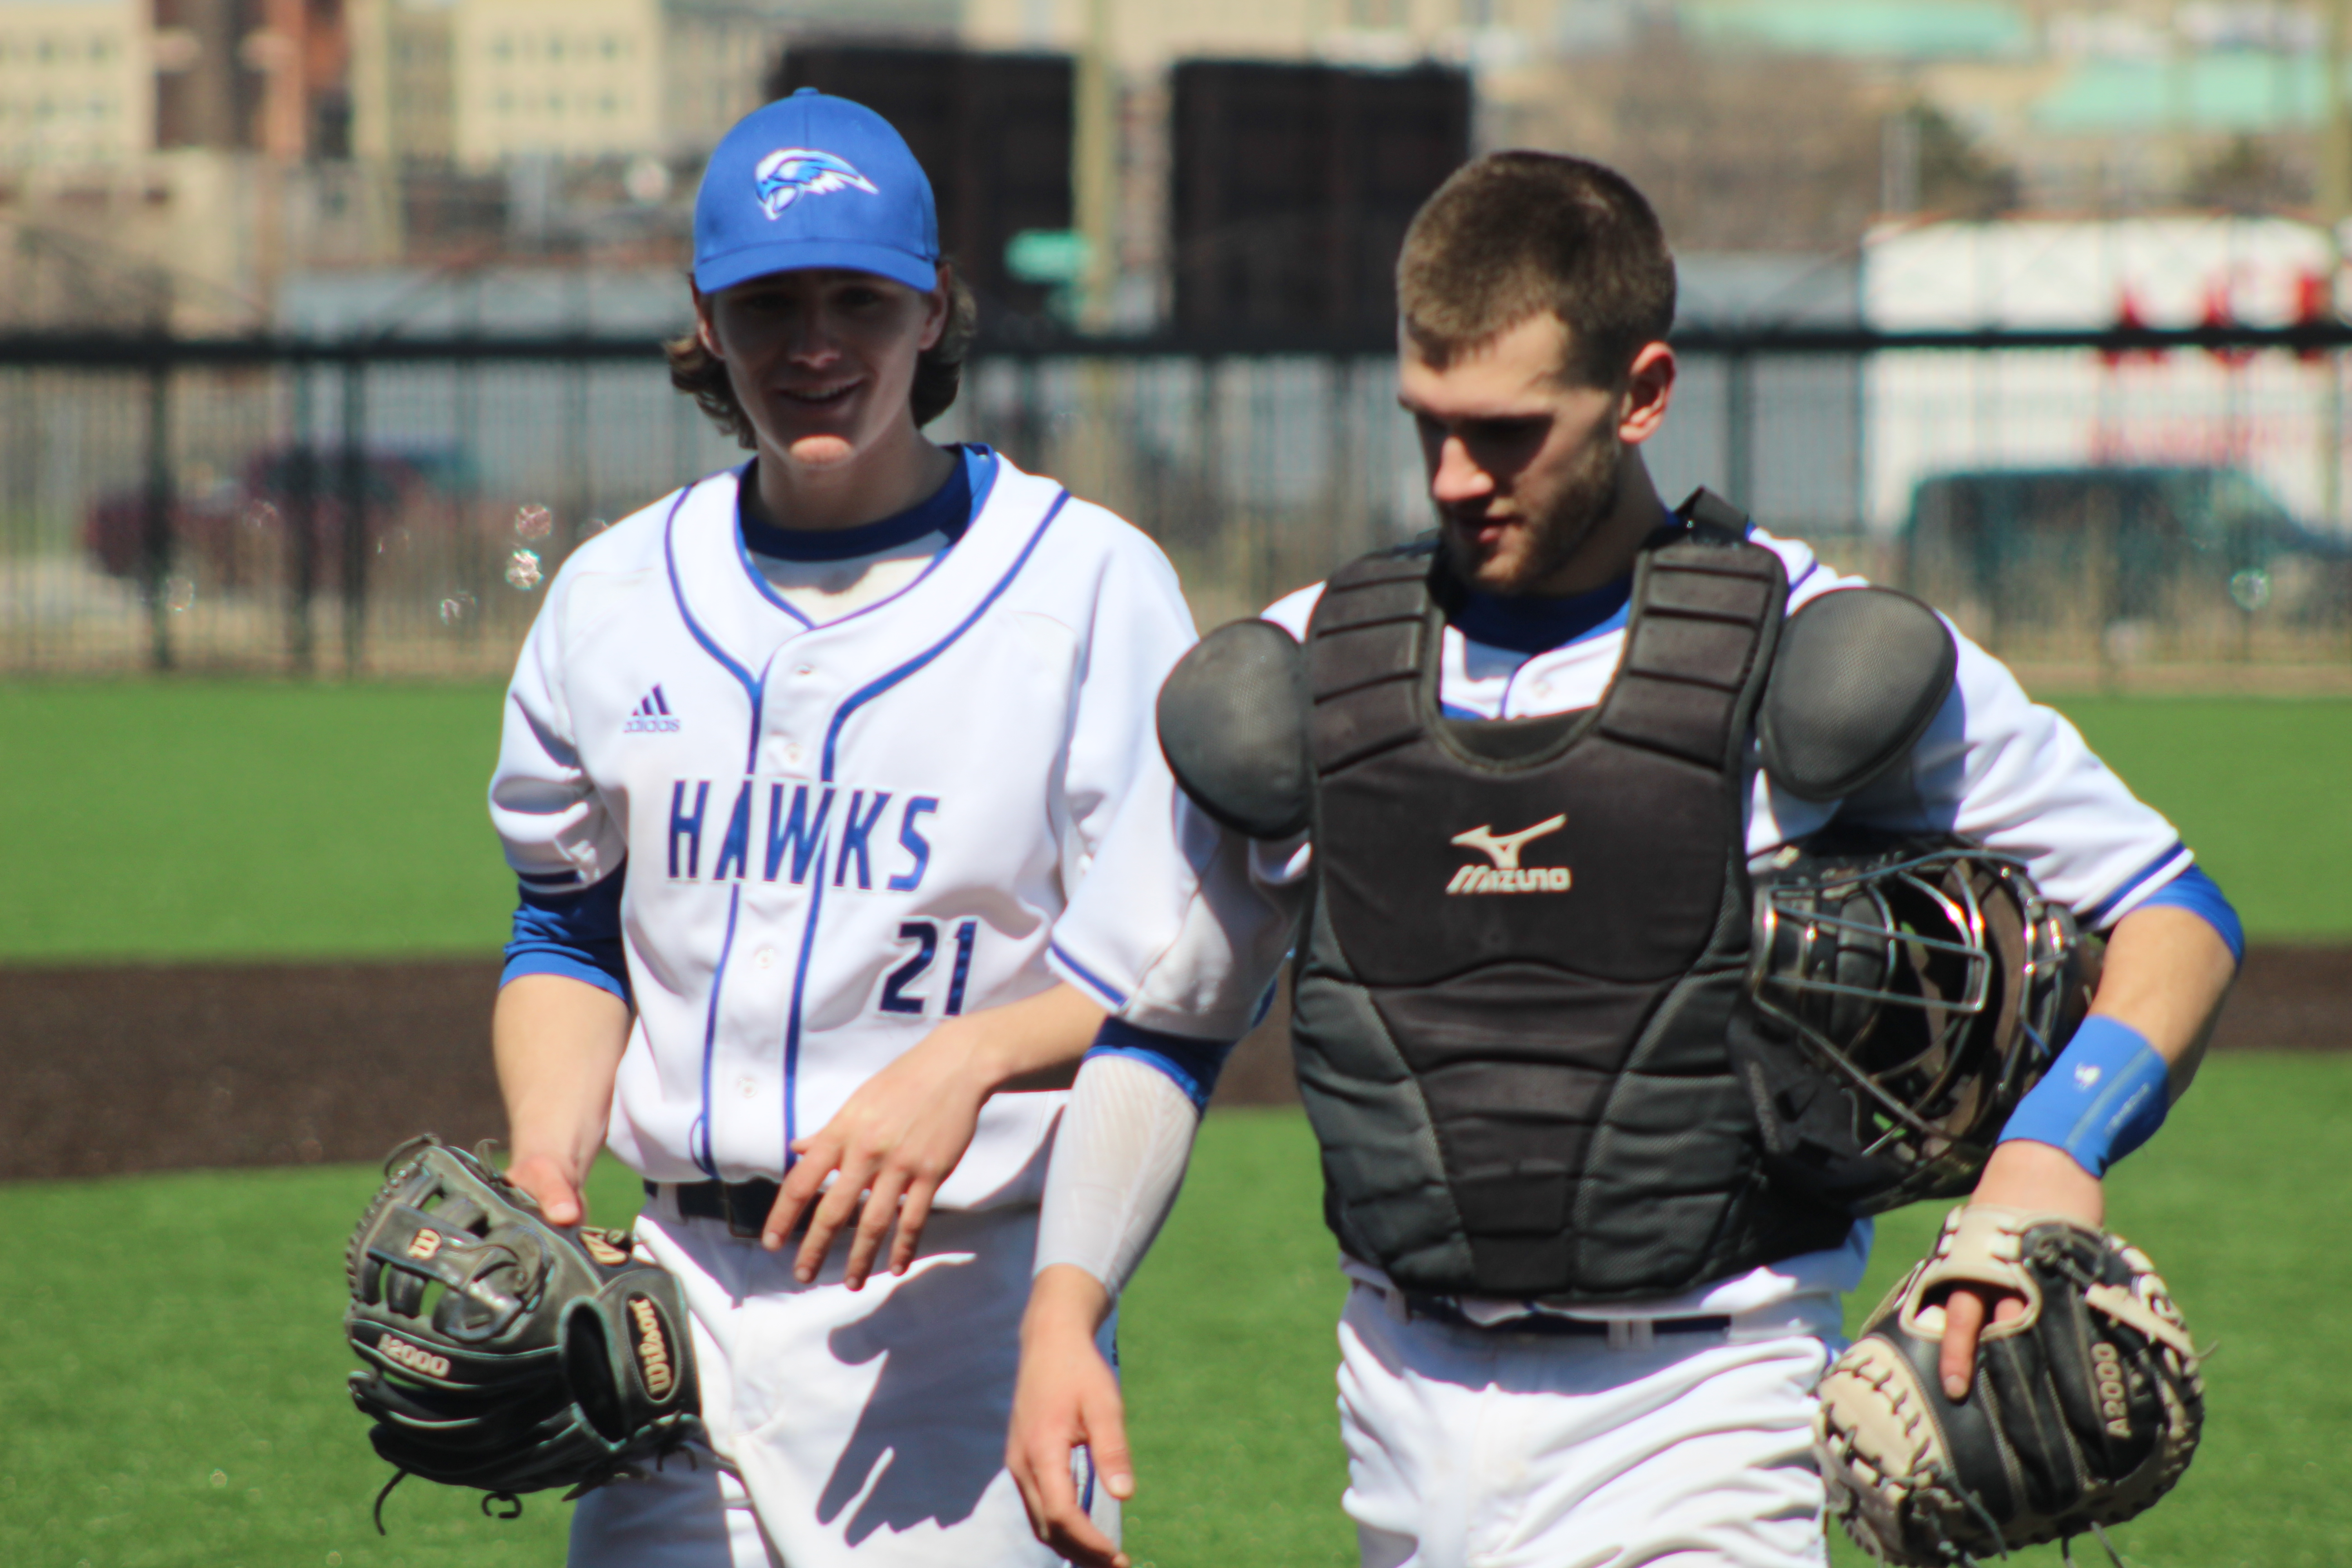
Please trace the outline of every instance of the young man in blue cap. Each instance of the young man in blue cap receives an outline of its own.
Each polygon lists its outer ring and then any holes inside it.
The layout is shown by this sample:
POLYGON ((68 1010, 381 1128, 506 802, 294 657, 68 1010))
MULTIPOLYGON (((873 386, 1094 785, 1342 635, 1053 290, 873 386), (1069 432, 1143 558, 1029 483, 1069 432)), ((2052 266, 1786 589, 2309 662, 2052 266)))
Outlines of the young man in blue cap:
POLYGON ((557 575, 517 667, 489 805, 522 893, 494 1029, 518 1180, 560 1224, 582 1217, 582 1180, 604 1147, 646 1179, 639 1244, 680 1279, 692 1314, 707 1441, 646 1480, 590 1493, 573 1517, 572 1564, 866 1565, 1047 1563, 1001 1462, 1044 1171, 1068 1079, 1106 1012, 1047 967, 1054 927, 1132 781, 1153 757, 1152 699, 1193 630, 1165 558, 1128 524, 980 446, 938 447, 920 433, 954 399, 972 307, 940 260, 930 187, 900 137, 870 110, 807 90, 751 114, 716 149, 697 197, 694 332, 671 345, 672 379, 754 456, 663 499, 580 547, 557 575))

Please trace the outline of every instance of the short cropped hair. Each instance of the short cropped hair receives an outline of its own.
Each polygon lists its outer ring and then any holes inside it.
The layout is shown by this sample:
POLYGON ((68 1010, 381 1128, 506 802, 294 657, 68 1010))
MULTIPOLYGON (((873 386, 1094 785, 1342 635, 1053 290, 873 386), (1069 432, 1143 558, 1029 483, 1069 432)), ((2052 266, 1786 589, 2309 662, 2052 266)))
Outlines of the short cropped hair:
POLYGON ((1587 159, 1515 150, 1489 154, 1458 169, 1423 205, 1407 231, 1398 265, 1398 299, 1406 329, 1417 337, 1449 352, 1474 347, 1547 310, 1569 330, 1572 363, 1562 370, 1596 385, 1617 386, 1641 346, 1665 337, 1673 322, 1676 290, 1675 268, 1660 223, 1643 195, 1620 174, 1587 159))
MULTIPOLYGON (((919 354, 910 391, 911 412, 917 426, 926 426, 951 407, 960 392, 961 372, 977 329, 977 305, 970 290, 944 262, 940 269, 949 285, 949 314, 938 342, 919 354)), ((756 434, 729 380, 725 363, 703 345, 697 331, 690 331, 664 343, 673 387, 691 396, 712 423, 747 449, 756 447, 756 434)))

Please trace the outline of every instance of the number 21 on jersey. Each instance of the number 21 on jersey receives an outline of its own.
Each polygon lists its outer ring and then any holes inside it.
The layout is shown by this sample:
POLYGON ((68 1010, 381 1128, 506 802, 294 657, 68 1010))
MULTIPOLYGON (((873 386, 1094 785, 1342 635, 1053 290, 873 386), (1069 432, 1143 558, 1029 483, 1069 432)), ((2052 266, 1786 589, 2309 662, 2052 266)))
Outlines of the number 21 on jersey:
MULTIPOLYGON (((923 995, 909 994, 909 989, 920 984, 940 956, 940 923, 929 920, 909 920, 898 925, 898 941, 914 943, 916 951, 886 977, 878 1005, 882 1012, 921 1016, 927 1009, 927 1000, 923 995)), ((954 952, 945 996, 944 1016, 955 1016, 962 1011, 979 921, 967 919, 956 924, 953 936, 954 952)))

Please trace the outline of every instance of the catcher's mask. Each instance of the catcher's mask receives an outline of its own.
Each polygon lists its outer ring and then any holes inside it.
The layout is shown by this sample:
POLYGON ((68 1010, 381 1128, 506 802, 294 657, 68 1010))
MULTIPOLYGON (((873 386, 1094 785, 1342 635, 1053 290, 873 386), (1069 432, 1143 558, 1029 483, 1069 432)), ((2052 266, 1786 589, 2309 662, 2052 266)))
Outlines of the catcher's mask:
POLYGON ((2020 861, 1953 838, 1876 837, 1833 829, 1772 853, 1753 867, 1753 936, 1747 989, 1750 1004, 1732 1031, 1737 1057, 1755 1099, 1773 1178, 1861 1215, 1969 1192, 2018 1099, 2037 1080, 2084 1016, 2102 945, 2078 934, 2069 911, 2044 900, 2020 861))

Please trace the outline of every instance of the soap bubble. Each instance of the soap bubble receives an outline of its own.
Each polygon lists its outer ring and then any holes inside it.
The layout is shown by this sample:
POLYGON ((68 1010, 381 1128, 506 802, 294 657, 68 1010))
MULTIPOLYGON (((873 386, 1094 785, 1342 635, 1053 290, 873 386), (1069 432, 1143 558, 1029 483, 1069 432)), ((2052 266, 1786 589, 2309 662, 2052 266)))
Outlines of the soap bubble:
POLYGON ((476 596, 459 590, 451 594, 441 601, 439 606, 439 617, 446 626, 456 626, 471 618, 477 607, 476 596))
POLYGON ((242 514, 241 522, 247 531, 257 533, 275 531, 279 522, 278 508, 268 500, 258 500, 250 505, 242 514))
POLYGON ((526 504, 518 510, 515 520, 515 531, 518 536, 528 541, 539 541, 549 537, 552 528, 552 514, 547 507, 536 504, 526 504))
POLYGON ((224 1471, 216 1469, 211 1473, 209 1479, 211 1486, 216 1489, 225 1488, 227 1484, 228 1479, 224 1471))
POLYGON ((535 588, 542 579, 541 559, 537 552, 527 549, 517 549, 512 554, 504 572, 505 580, 517 590, 529 591, 535 588))
POLYGON ((2272 574, 2259 567, 2238 571, 2230 578, 2229 592, 2233 601, 2244 611, 2251 613, 2265 607, 2271 601, 2273 595, 2272 574))
POLYGON ((378 555, 397 555, 404 553, 412 543, 412 535, 406 528, 397 527, 386 531, 378 538, 375 548, 378 555))
POLYGON ((163 585, 163 601, 166 609, 174 614, 183 614, 192 607, 196 598, 196 585, 191 577, 174 576, 166 579, 163 585))

